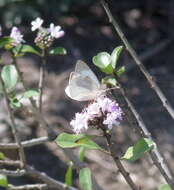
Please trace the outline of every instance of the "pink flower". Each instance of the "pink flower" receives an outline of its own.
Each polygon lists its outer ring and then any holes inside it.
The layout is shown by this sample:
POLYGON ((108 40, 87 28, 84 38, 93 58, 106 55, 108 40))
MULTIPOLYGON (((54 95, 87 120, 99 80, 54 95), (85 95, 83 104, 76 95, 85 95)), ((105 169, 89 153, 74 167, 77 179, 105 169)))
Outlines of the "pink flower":
POLYGON ((102 124, 102 127, 106 127, 107 129, 111 130, 113 126, 118 126, 123 118, 122 119, 123 114, 122 110, 116 102, 117 101, 112 101, 112 100, 106 97, 100 97, 92 103, 80 113, 76 113, 75 118, 70 123, 70 124, 73 128, 73 130, 75 133, 79 133, 84 132, 90 127, 95 127, 100 128, 102 124))
POLYGON ((23 36, 20 31, 17 27, 13 27, 11 31, 10 37, 14 39, 15 41, 15 46, 23 42, 24 42, 23 37, 23 36))

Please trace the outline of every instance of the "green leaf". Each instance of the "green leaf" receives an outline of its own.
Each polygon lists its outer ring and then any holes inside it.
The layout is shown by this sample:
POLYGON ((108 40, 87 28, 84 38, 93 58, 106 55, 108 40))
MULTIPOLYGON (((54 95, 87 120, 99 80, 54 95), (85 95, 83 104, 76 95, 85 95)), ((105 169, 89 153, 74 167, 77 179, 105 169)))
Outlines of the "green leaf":
POLYGON ((15 97, 14 96, 11 100, 10 98, 10 104, 12 108, 20 108, 22 105, 19 100, 15 97))
POLYGON ((113 50, 113 51, 111 55, 111 63, 113 68, 116 69, 117 63, 121 53, 123 49, 123 46, 119 46, 117 47, 113 50))
POLYGON ((114 70, 111 64, 111 62, 110 55, 106 52, 102 52, 93 57, 93 60, 92 60, 95 65, 99 68, 100 68, 101 71, 107 74, 112 74, 114 70))
POLYGON ((86 148, 82 147, 80 147, 79 153, 79 157, 80 161, 82 161, 83 162, 85 158, 85 156, 86 148))
POLYGON ((40 56, 42 55, 38 52, 40 51, 38 51, 32 47, 33 46, 20 44, 19 45, 13 48, 12 50, 15 56, 22 56, 26 53, 30 53, 35 54, 40 56))
POLYGON ((173 189, 169 186, 171 185, 165 184, 163 186, 162 184, 159 188, 159 190, 171 190, 173 189))
POLYGON ((4 153, 0 152, 0 160, 4 160, 5 158, 5 157, 4 153))
POLYGON ((83 168, 82 170, 81 168, 79 175, 79 179, 80 185, 83 190, 92 190, 92 179, 91 172, 89 168, 83 168))
POLYGON ((102 84, 111 85, 112 86, 116 86, 117 85, 117 81, 116 81, 115 77, 111 76, 108 76, 102 79, 102 84))
POLYGON ((56 142, 60 147, 64 148, 68 148, 83 147, 90 149, 101 149, 101 147, 95 143, 95 142, 90 139, 91 137, 89 135, 87 136, 83 134, 79 134, 79 135, 63 133, 61 134, 57 137, 56 142))
POLYGON ((123 66, 117 70, 116 73, 118 77, 122 75, 125 71, 125 66, 123 66))
POLYGON ((57 47, 55 48, 51 50, 50 50, 49 54, 54 55, 66 55, 67 54, 67 50, 65 48, 61 47, 57 47))
POLYGON ((12 45, 15 41, 13 38, 9 37, 4 37, 0 39, 0 48, 7 46, 10 48, 10 47, 14 47, 12 45))
POLYGON ((23 96, 25 98, 29 98, 39 96, 39 91, 34 89, 29 89, 31 90, 26 91, 23 96))
POLYGON ((18 77, 18 73, 14 65, 7 65, 3 67, 1 74, 3 80, 5 85, 5 87, 7 90, 8 91, 9 91, 15 88, 16 85, 18 81, 19 75, 18 77))
POLYGON ((0 175, 0 187, 7 187, 8 185, 8 180, 6 176, 1 174, 0 175))
POLYGON ((72 186, 73 182, 73 162, 70 162, 69 166, 65 175, 65 182, 68 186, 72 186))
POLYGON ((147 152, 151 150, 155 145, 155 143, 151 140, 147 138, 143 138, 141 139, 133 146, 129 147, 124 155, 121 159, 127 160, 130 161, 135 161, 140 158, 147 152))

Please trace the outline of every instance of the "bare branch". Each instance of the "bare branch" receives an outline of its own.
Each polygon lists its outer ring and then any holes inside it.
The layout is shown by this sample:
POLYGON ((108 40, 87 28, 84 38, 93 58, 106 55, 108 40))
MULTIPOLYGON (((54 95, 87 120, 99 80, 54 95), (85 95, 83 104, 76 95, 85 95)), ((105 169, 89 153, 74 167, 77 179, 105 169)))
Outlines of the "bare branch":
MULTIPOLYGON (((35 146, 41 144, 42 144, 49 141, 49 138, 45 136, 46 137, 42 137, 29 140, 21 142, 21 143, 24 148, 26 147, 30 147, 35 146)), ((17 145, 17 143, 7 143, 9 144, 4 143, 0 143, 0 149, 16 149, 20 147, 17 145)))
POLYGON ((22 176, 26 174, 26 170, 23 169, 21 170, 18 169, 14 171, 4 169, 0 169, 0 174, 2 174, 8 176, 18 177, 22 176))
POLYGON ((44 190, 48 189, 48 186, 45 184, 33 184, 29 185, 25 185, 17 186, 10 185, 12 186, 7 187, 7 190, 38 190, 36 189, 40 190, 44 190))
POLYGON ((26 160, 24 150, 21 143, 20 138, 18 133, 17 128, 14 117, 13 112, 10 106, 9 98, 6 90, 4 82, 1 75, 0 76, 0 82, 2 86, 3 92, 4 94, 7 107, 9 116, 10 117, 11 125, 10 124, 12 131, 13 135, 17 144, 19 148, 19 154, 21 163, 21 167, 22 167, 26 164, 26 160))
POLYGON ((154 80, 153 78, 147 70, 139 58, 137 54, 130 44, 122 31, 120 27, 112 15, 112 14, 108 6, 105 1, 106 0, 100 0, 101 3, 103 7, 106 12, 110 22, 114 27, 114 28, 118 34, 125 46, 127 50, 132 57, 134 61, 140 69, 142 73, 143 73, 150 84, 152 89, 156 92, 157 95, 160 99, 163 105, 174 120, 174 110, 168 100, 163 93, 157 84, 154 80))

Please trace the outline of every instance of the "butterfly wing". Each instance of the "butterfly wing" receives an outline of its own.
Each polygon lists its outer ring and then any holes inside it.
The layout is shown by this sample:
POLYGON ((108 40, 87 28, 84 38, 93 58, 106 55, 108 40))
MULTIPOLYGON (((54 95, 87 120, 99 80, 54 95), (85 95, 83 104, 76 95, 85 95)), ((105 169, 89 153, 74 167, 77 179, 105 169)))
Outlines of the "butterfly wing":
POLYGON ((90 68, 84 62, 80 61, 78 61, 75 68, 75 72, 73 73, 71 73, 70 77, 69 84, 65 90, 66 94, 71 98, 78 101, 86 101, 94 99, 100 94, 100 84, 97 78, 90 68))

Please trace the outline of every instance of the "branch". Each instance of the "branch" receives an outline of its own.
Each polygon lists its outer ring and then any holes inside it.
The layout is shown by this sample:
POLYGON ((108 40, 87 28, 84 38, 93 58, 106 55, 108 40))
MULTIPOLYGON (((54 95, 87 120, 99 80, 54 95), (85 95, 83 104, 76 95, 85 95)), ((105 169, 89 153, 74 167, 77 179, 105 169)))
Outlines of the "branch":
POLYGON ((43 92, 44 84, 45 72, 45 68, 47 60, 46 50, 44 48, 42 51, 42 62, 40 67, 39 80, 39 93, 40 91, 39 100, 39 110, 41 114, 42 112, 42 102, 43 92))
MULTIPOLYGON (((22 147, 26 148, 24 147, 30 147, 44 143, 49 141, 49 138, 47 137, 39 137, 41 138, 37 138, 21 142, 22 146, 22 147)), ((0 149, 15 149, 19 148, 18 144, 16 143, 7 143, 9 144, 4 143, 0 143, 0 149)))
POLYGON ((4 169, 0 169, 0 174, 2 174, 7 176, 20 177, 25 175, 26 174, 26 170, 22 169, 23 170, 16 169, 18 170, 14 171, 4 169))
POLYGON ((105 138, 106 138, 107 144, 110 151, 110 153, 115 163, 119 170, 119 171, 123 176, 126 182, 128 183, 132 190, 139 190, 139 186, 138 188, 136 185, 130 176, 130 175, 126 170, 120 160, 118 156, 117 157, 118 153, 115 150, 114 144, 115 143, 111 142, 111 138, 110 134, 106 131, 107 130, 101 127, 102 131, 103 130, 105 138))
POLYGON ((143 73, 150 84, 152 89, 156 92, 157 95, 160 99, 163 105, 174 120, 174 110, 169 102, 157 84, 154 80, 154 79, 147 70, 139 58, 137 54, 130 44, 122 31, 120 27, 112 15, 112 14, 108 6, 105 1, 106 0, 100 0, 101 3, 108 17, 110 22, 114 27, 114 28, 118 34, 125 46, 127 50, 137 65, 140 69, 142 73, 143 73))
MULTIPOLYGON (((151 157, 155 165, 159 170, 168 184, 174 189, 174 182, 173 177, 167 165, 164 161, 164 159, 160 153, 156 145, 150 152, 151 157)), ((140 116, 131 102, 128 97, 125 90, 124 89, 121 85, 120 81, 119 84, 120 90, 126 102, 129 109, 132 113, 138 124, 136 126, 138 129, 140 133, 143 137, 148 138, 152 140, 153 140, 151 135, 146 126, 141 116, 140 116)), ((119 81, 118 79, 117 77, 117 81, 119 81)))
POLYGON ((20 138, 18 133, 17 128, 14 117, 13 112, 10 106, 9 98, 6 90, 4 82, 1 75, 0 76, 0 83, 2 86, 3 91, 5 98, 6 103, 9 116, 10 117, 11 125, 10 124, 12 131, 13 135, 18 146, 19 150, 19 155, 21 163, 21 167, 24 167, 25 163, 26 165, 26 160, 24 150, 21 143, 20 138))
POLYGON ((44 190, 49 188, 48 187, 46 184, 34 184, 30 185, 26 185, 16 186, 10 185, 12 186, 7 187, 7 190, 38 190, 36 189, 40 190, 44 190))

